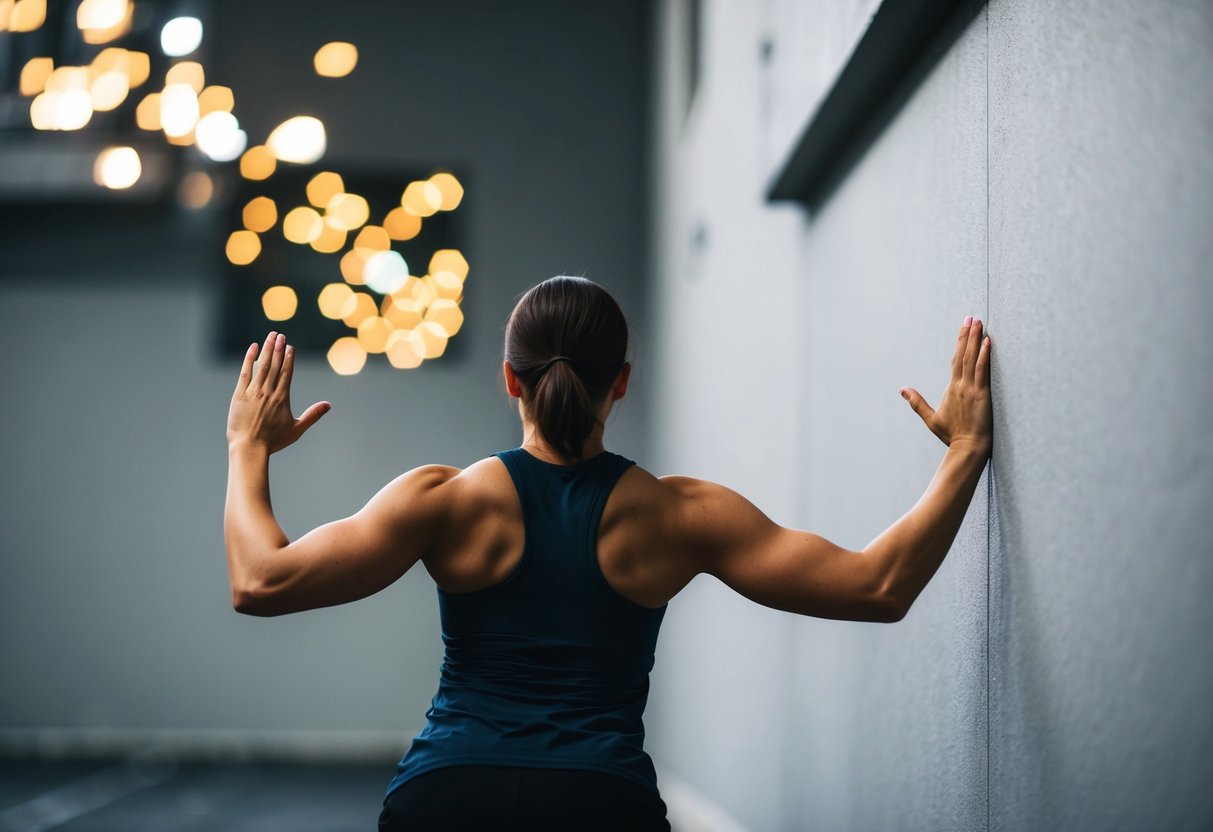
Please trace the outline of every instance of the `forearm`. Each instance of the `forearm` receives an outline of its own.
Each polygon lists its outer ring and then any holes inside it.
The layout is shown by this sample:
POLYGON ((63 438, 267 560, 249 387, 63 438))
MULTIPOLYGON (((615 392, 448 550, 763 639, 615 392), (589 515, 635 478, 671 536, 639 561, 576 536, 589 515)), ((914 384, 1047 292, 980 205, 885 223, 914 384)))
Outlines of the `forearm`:
POLYGON ((224 517, 224 531, 230 578, 234 594, 263 578, 269 555, 288 544, 289 540, 273 515, 270 497, 268 468, 269 452, 264 446, 242 442, 229 444, 229 468, 224 517))
POLYGON ((953 443, 948 449, 935 475, 914 507, 868 545, 864 551, 880 565, 886 594, 897 602, 899 609, 907 610, 932 578, 949 550, 962 522, 989 456, 988 451, 967 444, 953 443))

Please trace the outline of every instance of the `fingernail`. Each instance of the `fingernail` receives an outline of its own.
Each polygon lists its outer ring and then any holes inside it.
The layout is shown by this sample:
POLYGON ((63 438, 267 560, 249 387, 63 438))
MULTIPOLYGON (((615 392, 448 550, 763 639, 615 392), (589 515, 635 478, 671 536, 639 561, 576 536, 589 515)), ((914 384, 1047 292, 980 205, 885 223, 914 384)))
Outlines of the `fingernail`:
POLYGON ((903 389, 900 391, 900 395, 904 398, 902 399, 909 400, 909 394, 907 390, 903 389))
POLYGON ((973 317, 971 316, 967 316, 965 320, 963 326, 967 327, 971 325, 973 321, 973 317))

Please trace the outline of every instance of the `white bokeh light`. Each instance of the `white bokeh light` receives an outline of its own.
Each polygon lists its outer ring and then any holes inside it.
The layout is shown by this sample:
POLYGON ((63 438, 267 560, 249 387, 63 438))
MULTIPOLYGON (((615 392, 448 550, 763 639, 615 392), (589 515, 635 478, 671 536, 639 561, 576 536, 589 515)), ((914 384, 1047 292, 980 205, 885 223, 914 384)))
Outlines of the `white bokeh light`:
POLYGON ((129 188, 137 182, 141 174, 141 160, 135 149, 131 147, 112 147, 100 152, 94 166, 94 178, 97 184, 113 189, 122 189, 129 188))
POLYGON ((408 278, 408 267, 402 256, 398 252, 391 250, 377 252, 367 259, 363 274, 367 286, 373 290, 385 295, 392 294, 403 287, 408 278))
POLYGON ((195 128, 195 140, 200 151, 213 161, 220 162, 232 161, 240 156, 247 146, 247 135, 239 126, 238 120, 230 113, 222 111, 216 111, 203 116, 198 122, 195 128))
POLYGON ((198 48, 203 36, 203 29, 201 21, 197 18, 191 17, 177 17, 166 22, 161 31, 160 39, 162 51, 169 57, 180 57, 190 54, 198 48))
POLYGON ((296 116, 283 122, 273 130, 267 140, 266 145, 274 156, 281 161, 299 164, 309 164, 319 160, 324 154, 326 147, 326 137, 323 123, 319 119, 309 116, 296 116))

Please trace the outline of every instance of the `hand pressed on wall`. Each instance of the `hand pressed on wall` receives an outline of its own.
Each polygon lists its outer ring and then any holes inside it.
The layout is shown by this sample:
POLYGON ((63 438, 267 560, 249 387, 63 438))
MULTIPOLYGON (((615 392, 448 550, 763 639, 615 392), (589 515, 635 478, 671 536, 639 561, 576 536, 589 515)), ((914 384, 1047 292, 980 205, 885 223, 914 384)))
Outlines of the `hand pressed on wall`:
POLYGON ((969 316, 961 327, 951 365, 951 379, 937 409, 932 407, 915 388, 902 388, 901 394, 933 433, 949 446, 955 443, 968 443, 988 456, 992 447, 992 406, 990 393, 989 370, 991 339, 983 334, 982 322, 969 316))
POLYGON ((297 420, 293 417, 290 402, 290 390, 294 361, 294 347, 287 345, 284 334, 270 332, 261 353, 262 357, 254 372, 253 363, 258 354, 258 344, 252 344, 246 352, 230 407, 227 428, 227 443, 246 442, 262 445, 272 454, 292 444, 323 415, 331 409, 331 403, 324 401, 313 404, 297 420))

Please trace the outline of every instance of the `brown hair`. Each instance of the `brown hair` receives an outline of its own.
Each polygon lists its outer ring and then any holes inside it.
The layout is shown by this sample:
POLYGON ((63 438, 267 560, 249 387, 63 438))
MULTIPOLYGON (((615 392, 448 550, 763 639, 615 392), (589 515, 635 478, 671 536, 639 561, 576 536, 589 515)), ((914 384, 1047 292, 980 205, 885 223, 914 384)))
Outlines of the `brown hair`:
POLYGON ((564 455, 576 460, 581 459, 584 443, 597 422, 597 411, 626 360, 628 327, 620 307, 605 289, 588 279, 562 275, 545 280, 524 294, 510 315, 505 334, 505 359, 523 387, 523 402, 545 440, 564 455))

